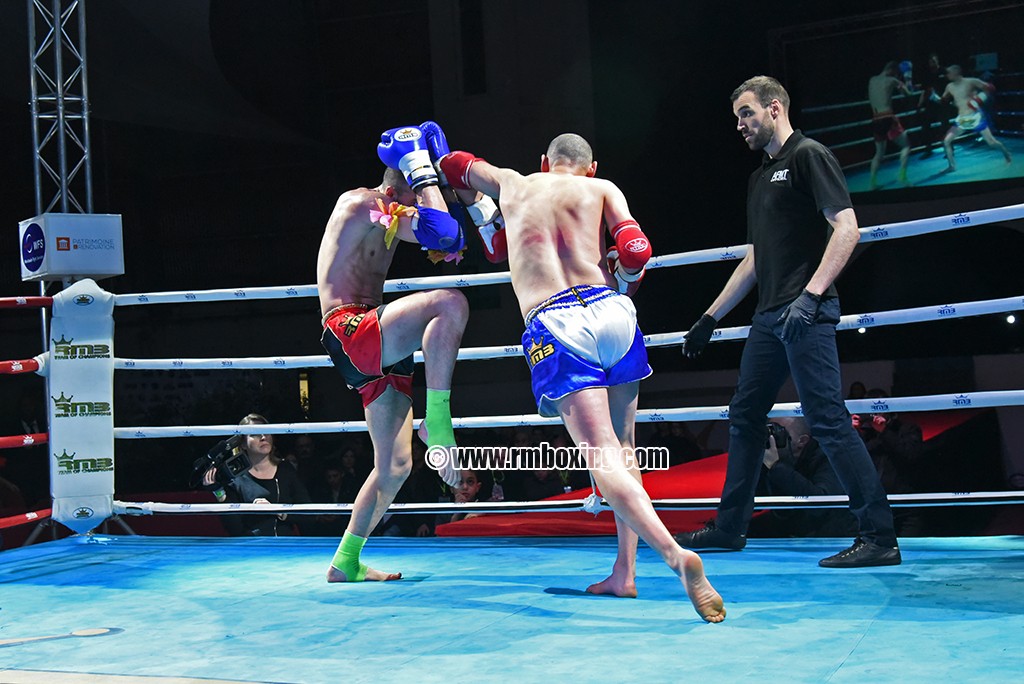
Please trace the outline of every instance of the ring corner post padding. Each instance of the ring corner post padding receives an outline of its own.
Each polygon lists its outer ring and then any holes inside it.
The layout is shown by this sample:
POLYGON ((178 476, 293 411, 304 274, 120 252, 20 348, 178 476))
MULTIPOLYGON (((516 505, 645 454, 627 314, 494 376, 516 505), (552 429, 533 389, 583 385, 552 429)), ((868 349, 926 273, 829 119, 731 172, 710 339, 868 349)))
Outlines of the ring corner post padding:
POLYGON ((49 423, 51 492, 54 497, 52 518, 78 533, 84 533, 94 528, 111 515, 114 487, 113 386, 114 357, 113 352, 113 317, 114 295, 99 288, 93 280, 87 279, 75 283, 53 297, 49 373, 47 382, 49 423))

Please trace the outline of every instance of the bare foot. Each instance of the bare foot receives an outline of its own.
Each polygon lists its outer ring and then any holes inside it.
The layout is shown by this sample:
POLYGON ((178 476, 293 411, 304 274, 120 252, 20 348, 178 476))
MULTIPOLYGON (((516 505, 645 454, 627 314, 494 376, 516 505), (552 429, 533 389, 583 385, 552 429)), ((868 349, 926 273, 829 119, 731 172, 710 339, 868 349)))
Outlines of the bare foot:
MULTIPOLYGON (((387 581, 398 580, 402 578, 401 573, 387 573, 370 568, 367 568, 367 572, 363 581, 387 581)), ((330 565, 327 574, 327 579, 328 583, 343 582, 349 581, 345 573, 330 565)))
POLYGON ((946 169, 944 169, 941 173, 945 174, 955 172, 957 167, 953 164, 949 164, 946 169))
MULTIPOLYGON (((461 472, 454 468, 452 451, 453 447, 443 447, 439 446, 429 447, 426 454, 427 465, 437 471, 442 480, 451 487, 455 487, 461 478, 461 472)), ((417 431, 418 438, 425 444, 429 444, 426 426, 424 419, 417 431)))
POLYGON ((617 597, 632 598, 636 598, 638 594, 634 578, 628 573, 616 573, 613 569, 613 573, 609 577, 602 581, 591 585, 587 587, 586 592, 598 595, 613 595, 617 597))
POLYGON ((723 600, 707 579, 704 573, 703 564, 699 556, 691 551, 683 550, 687 555, 684 560, 682 580, 687 593, 695 609, 705 621, 715 623, 723 621, 726 615, 723 600))

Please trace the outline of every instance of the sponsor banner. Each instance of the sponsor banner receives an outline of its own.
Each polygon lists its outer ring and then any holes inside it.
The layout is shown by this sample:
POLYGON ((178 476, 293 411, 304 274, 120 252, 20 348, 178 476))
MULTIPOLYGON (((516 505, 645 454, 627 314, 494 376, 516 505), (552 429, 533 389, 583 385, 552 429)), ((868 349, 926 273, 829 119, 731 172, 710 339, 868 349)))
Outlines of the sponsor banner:
POLYGON ((54 498, 53 518, 80 534, 94 528, 110 515, 114 483, 113 392, 113 295, 102 290, 91 279, 78 282, 54 296, 53 311, 50 333, 50 354, 48 384, 51 468, 51 491, 54 498))
POLYGON ((23 281, 60 280, 69 277, 85 277, 100 278, 124 274, 124 262, 122 238, 121 215, 95 214, 45 213, 19 223, 19 235, 21 243, 21 273, 23 281))

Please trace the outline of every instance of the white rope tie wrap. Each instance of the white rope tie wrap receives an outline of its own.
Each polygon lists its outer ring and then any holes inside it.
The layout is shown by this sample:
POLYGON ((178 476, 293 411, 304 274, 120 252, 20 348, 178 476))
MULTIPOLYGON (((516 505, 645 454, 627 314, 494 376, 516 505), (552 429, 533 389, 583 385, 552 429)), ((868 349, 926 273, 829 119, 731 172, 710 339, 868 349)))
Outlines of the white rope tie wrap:
MULTIPOLYGON (((113 436, 118 439, 214 437, 244 434, 296 434, 366 432, 365 420, 240 426, 228 425, 153 427, 114 427, 113 436)), ((927 322, 1024 310, 1024 295, 1007 298, 842 316, 836 330, 843 330, 927 322)), ((1024 389, 846 401, 847 409, 857 414, 989 408, 1024 405, 1024 389)), ((1016 205, 861 228, 861 242, 876 242, 1024 218, 1024 203, 1016 205)), ((327 355, 191 359, 113 359, 116 370, 236 369, 280 369, 332 367, 331 359, 327 355)), ((179 303, 309 298, 319 296, 316 285, 248 288, 113 295, 113 306, 179 303)), ((595 514, 612 509, 594 493, 582 499, 530 502, 416 503, 391 505, 390 513, 446 513, 585 512, 595 514)), ((221 513, 298 513, 351 512, 354 504, 187 504, 113 501, 113 512, 129 515, 221 513)), ((960 492, 889 495, 892 506, 992 505, 1024 503, 1024 491, 1004 492, 960 492)), ((387 294, 442 288, 461 288, 510 283, 509 272, 488 273, 387 280, 383 289, 387 294)), ((653 269, 742 259, 747 254, 747 244, 652 257, 646 268, 653 269)), ((635 422, 728 420, 728 406, 638 410, 635 422)), ((453 418, 453 426, 458 429, 562 424, 558 417, 544 418, 536 414, 453 418)), ((757 497, 755 508, 846 508, 849 504, 846 495, 801 497, 757 497)), ((521 344, 459 349, 458 360, 481 360, 522 356, 521 344)), ((658 510, 712 510, 720 504, 719 498, 654 500, 658 510)), ((645 336, 647 347, 678 346, 685 341, 685 331, 645 336)), ((712 341, 740 340, 749 335, 749 325, 715 330, 712 341)), ((769 417, 802 416, 800 403, 779 403, 768 413, 769 417)), ((49 353, 38 356, 41 374, 46 375, 49 353)), ((416 352, 415 361, 422 362, 422 352, 416 352)))

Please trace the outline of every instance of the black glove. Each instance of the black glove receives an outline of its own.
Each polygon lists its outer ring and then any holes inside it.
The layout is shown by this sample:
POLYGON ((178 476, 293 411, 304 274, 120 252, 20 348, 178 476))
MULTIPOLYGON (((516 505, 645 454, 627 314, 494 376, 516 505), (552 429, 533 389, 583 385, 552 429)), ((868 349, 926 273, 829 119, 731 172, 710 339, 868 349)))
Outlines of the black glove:
POLYGON ((682 352, 687 358, 695 358, 700 355, 703 350, 710 340, 718 322, 715 318, 705 313, 691 328, 685 336, 682 352))
POLYGON ((800 339, 813 323, 816 317, 821 300, 820 295, 814 295, 805 289, 785 310, 778 320, 783 324, 782 341, 786 343, 794 342, 800 339))

